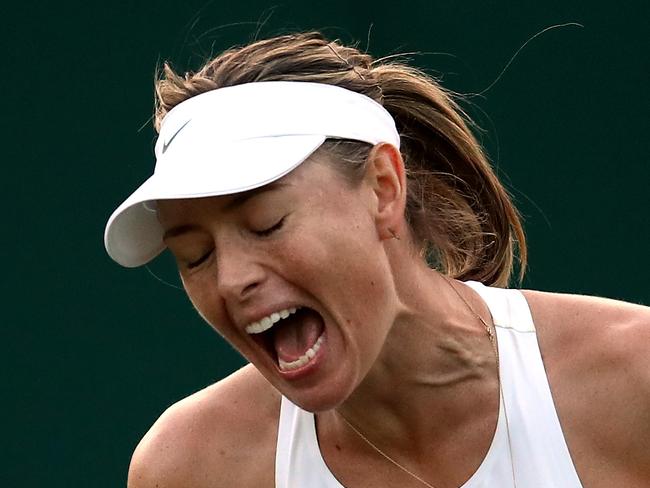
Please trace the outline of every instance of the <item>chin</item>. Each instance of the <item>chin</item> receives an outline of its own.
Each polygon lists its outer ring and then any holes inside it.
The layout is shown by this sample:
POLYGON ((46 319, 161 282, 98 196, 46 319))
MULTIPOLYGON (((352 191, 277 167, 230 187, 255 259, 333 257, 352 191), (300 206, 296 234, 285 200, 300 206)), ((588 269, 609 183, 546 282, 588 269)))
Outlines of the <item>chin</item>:
POLYGON ((313 394, 295 394, 290 396, 286 395, 289 400, 304 410, 313 413, 320 413, 335 409, 339 406, 346 400, 347 396, 322 393, 316 392, 313 394))
POLYGON ((279 388, 280 392, 293 403, 308 412, 317 413, 332 410, 337 408, 347 400, 352 393, 354 389, 347 381, 330 381, 326 382, 322 381, 309 386, 295 387, 298 385, 292 385, 287 388, 279 388))

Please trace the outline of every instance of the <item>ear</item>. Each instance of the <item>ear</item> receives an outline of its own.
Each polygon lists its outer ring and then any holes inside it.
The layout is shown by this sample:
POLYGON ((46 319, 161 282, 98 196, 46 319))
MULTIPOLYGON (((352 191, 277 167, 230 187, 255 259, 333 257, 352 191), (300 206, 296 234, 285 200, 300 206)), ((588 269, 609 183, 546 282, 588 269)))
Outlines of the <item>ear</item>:
POLYGON ((404 235, 404 215, 406 203, 406 181, 404 163, 399 150, 391 144, 381 143, 374 146, 369 155, 366 167, 366 179, 376 198, 375 219, 379 236, 382 240, 392 238, 396 235, 404 235))

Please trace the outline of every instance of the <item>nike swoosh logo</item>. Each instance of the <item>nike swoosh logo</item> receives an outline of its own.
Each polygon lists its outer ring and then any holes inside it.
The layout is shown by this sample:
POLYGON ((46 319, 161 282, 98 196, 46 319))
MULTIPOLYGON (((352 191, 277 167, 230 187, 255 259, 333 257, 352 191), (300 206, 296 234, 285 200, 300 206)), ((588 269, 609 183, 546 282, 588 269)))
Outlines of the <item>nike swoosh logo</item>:
POLYGON ((187 125, 191 120, 192 119, 188 119, 182 126, 165 142, 163 142, 162 153, 163 154, 165 153, 169 146, 176 137, 187 125))

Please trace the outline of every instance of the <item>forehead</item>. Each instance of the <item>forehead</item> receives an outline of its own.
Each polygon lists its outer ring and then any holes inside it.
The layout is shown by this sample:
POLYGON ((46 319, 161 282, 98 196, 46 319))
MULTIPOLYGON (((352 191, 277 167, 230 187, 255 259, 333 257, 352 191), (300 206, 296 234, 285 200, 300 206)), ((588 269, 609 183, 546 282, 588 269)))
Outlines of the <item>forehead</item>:
POLYGON ((182 216, 185 214, 206 211, 210 211, 211 213, 233 211, 243 206, 249 201, 260 195, 273 192, 288 186, 288 184, 282 180, 278 180, 262 187, 252 190, 231 195, 179 199, 157 200, 157 207, 159 220, 164 224, 165 220, 173 219, 176 216, 182 216))
POLYGON ((183 234, 187 232, 197 230, 207 225, 211 225, 219 221, 224 221, 234 214, 248 202, 262 195, 278 191, 285 185, 279 184, 268 185, 257 190, 240 193, 233 195, 158 201, 157 217, 163 229, 163 241, 183 234))

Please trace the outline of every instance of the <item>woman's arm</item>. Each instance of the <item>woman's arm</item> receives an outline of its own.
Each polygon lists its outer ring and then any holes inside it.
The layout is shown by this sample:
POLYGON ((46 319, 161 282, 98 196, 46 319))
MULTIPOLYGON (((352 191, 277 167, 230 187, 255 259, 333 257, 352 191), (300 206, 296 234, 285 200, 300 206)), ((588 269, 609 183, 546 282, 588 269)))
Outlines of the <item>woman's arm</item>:
POLYGON ((525 291, 525 295, 529 303, 537 329, 539 342, 554 400, 566 440, 578 473, 586 487, 609 486, 644 487, 650 486, 650 308, 618 301, 601 298, 525 291))
POLYGON ((598 369, 594 374, 602 374, 606 379, 602 388, 600 398, 603 404, 594 406, 594 428, 600 430, 599 437, 603 445, 604 455, 608 447, 611 451, 614 464, 618 465, 622 474, 629 476, 621 486, 650 486, 650 309, 640 307, 637 311, 624 318, 609 335, 609 340, 603 346, 602 357, 597 363, 598 369))

